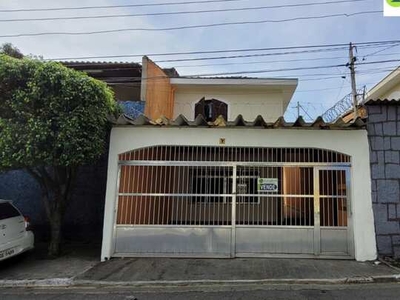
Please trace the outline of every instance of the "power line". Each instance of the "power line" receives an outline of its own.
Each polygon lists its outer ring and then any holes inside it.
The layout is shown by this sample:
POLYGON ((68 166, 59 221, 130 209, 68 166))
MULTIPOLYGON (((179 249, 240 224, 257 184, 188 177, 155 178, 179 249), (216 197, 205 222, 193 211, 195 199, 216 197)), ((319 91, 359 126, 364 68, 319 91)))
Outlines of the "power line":
POLYGON ((393 44, 395 45, 390 45, 390 46, 383 49, 381 49, 377 51, 364 55, 363 58, 364 59, 369 56, 375 56, 377 54, 392 48, 397 47, 400 45, 400 44, 393 44))
POLYGON ((345 49, 345 47, 339 47, 335 48, 322 49, 310 50, 295 51, 281 52, 268 53, 254 54, 238 55, 222 56, 206 57, 192 58, 174 59, 162 60, 157 60, 154 62, 158 63, 175 62, 192 61, 213 60, 229 59, 238 58, 259 57, 272 56, 276 56, 292 54, 317 53, 324 52, 337 51, 345 49))
MULTIPOLYGON (((326 60, 343 59, 347 59, 347 57, 343 56, 337 56, 335 57, 331 57, 309 58, 298 59, 276 60, 260 61, 242 62, 220 63, 209 64, 187 65, 174 65, 174 68, 188 68, 199 67, 218 66, 239 65, 265 64, 283 63, 292 62, 314 61, 326 60)), ((389 54, 377 55, 374 54, 374 56, 386 56, 399 55, 400 53, 387 53, 389 54)), ((396 44, 396 45, 390 47, 400 46, 396 44)), ((389 48, 385 48, 383 51, 388 49, 389 48)), ((371 53, 370 55, 367 56, 371 56, 371 53)))
MULTIPOLYGON (((65 57, 61 57, 48 59, 45 60, 68 60, 77 59, 81 60, 86 59, 98 59, 102 58, 105 59, 112 58, 137 57, 150 56, 154 57, 161 56, 191 55, 206 54, 230 53, 237 52, 254 52, 265 51, 284 50, 307 49, 319 48, 323 48, 346 47, 340 49, 347 49, 349 43, 339 43, 335 44, 326 44, 312 45, 290 46, 278 47, 256 48, 234 49, 219 50, 201 51, 176 52, 164 53, 131 54, 106 55, 98 56, 65 57)), ((400 40, 386 40, 384 41, 371 41, 355 43, 358 47, 380 47, 389 44, 396 44, 400 43, 400 40)), ((166 62, 164 61, 156 61, 159 62, 166 62)), ((299 52, 293 52, 297 54, 299 52)), ((292 54, 292 52, 287 53, 292 54)))
MULTIPOLYGON (((315 66, 307 67, 287 68, 279 69, 257 70, 243 71, 229 72, 215 73, 209 74, 191 75, 185 76, 188 77, 198 77, 215 76, 230 75, 251 74, 263 73, 292 71, 305 70, 326 69, 329 68, 346 67, 349 65, 345 64, 338 64, 337 65, 333 65, 315 66)), ((400 58, 396 60, 391 60, 379 61, 367 62, 355 64, 356 66, 382 63, 395 62, 400 62, 400 58)))
MULTIPOLYGON (((347 67, 347 64, 341 64, 339 65, 327 65, 323 66, 303 67, 296 68, 276 69, 256 70, 252 70, 232 72, 215 73, 205 74, 201 74, 181 76, 178 78, 185 79, 194 79, 213 76, 212 79, 218 79, 218 76, 249 74, 278 72, 297 71, 307 70, 322 69, 334 68, 341 67, 347 67)), ((158 75, 160 76, 146 77, 131 77, 126 79, 125 83, 134 82, 139 82, 143 80, 161 80, 169 77, 166 75, 158 75)), ((393 62, 399 62, 400 60, 388 60, 384 61, 378 61, 362 63, 356 65, 365 65, 382 63, 393 62)), ((291 77, 321 76, 325 75, 330 76, 335 75, 331 73, 329 74, 309 74, 291 75, 291 77)), ((275 79, 283 79, 281 80, 290 79, 294 79, 287 76, 280 77, 276 76, 275 79)), ((377 72, 373 72, 365 73, 369 70, 364 70, 364 75, 368 74, 379 73, 377 72)), ((378 69, 375 68, 370 70, 373 71, 378 69)), ((341 76, 343 74, 337 74, 337 76, 341 76)), ((261 79, 260 77, 256 79, 261 79)))
MULTIPOLYGON (((348 47, 338 47, 336 48, 319 49, 311 50, 281 52, 266 53, 256 54, 237 55, 223 56, 204 57, 192 58, 173 59, 161 60, 156 60, 155 63, 166 63, 175 62, 192 61, 215 60, 227 59, 244 58, 255 57, 276 56, 294 54, 303 54, 327 52, 343 50, 348 47)), ((45 59, 48 60, 64 61, 68 59, 66 58, 58 58, 56 59, 45 59)), ((81 58, 68 58, 70 59, 83 59, 81 58)), ((139 55, 132 55, 132 57, 141 56, 139 55)), ((176 53, 172 54, 167 55, 179 55, 176 53)))
POLYGON ((199 14, 209 13, 228 12, 250 11, 257 10, 274 9, 285 8, 302 7, 315 6, 346 3, 353 2, 361 2, 372 1, 370 0, 343 0, 339 1, 335 1, 319 2, 307 3, 289 4, 283 5, 261 6, 250 7, 217 9, 184 11, 166 12, 143 13, 129 14, 115 14, 87 16, 79 16, 57 17, 33 18, 7 19, 0 19, 0 22, 17 22, 48 21, 71 20, 94 19, 116 18, 129 17, 159 16, 172 15, 199 14))
POLYGON ((96 6, 74 7, 69 7, 47 8, 36 8, 14 9, 6 9, 0 10, 1 13, 26 12, 54 11, 75 10, 98 9, 122 8, 137 7, 142 7, 163 6, 178 5, 199 4, 203 4, 223 2, 231 2, 248 1, 246 0, 206 0, 204 1, 196 1, 174 2, 155 3, 145 4, 138 4, 118 5, 96 6))
POLYGON ((35 36, 60 35, 66 36, 64 35, 80 36, 85 35, 104 34, 122 32, 133 32, 138 31, 157 32, 170 31, 191 29, 204 28, 208 28, 224 26, 243 25, 259 24, 274 23, 282 23, 295 21, 308 20, 314 20, 331 18, 344 17, 351 17, 361 15, 381 13, 384 12, 381 10, 375 10, 371 11, 363 11, 351 13, 343 13, 323 15, 316 16, 298 17, 284 19, 272 20, 247 21, 235 22, 228 22, 207 24, 193 25, 178 26, 174 27, 154 28, 128 28, 114 29, 94 31, 80 32, 50 32, 28 33, 11 34, 5 35, 0 35, 0 38, 34 37, 35 36))
POLYGON ((342 56, 340 57, 335 57, 315 58, 294 59, 282 60, 278 60, 260 61, 242 62, 222 63, 208 64, 188 65, 178 65, 173 67, 176 68, 188 68, 198 67, 219 66, 238 65, 242 65, 263 64, 267 64, 282 63, 293 62, 312 61, 325 60, 342 59, 346 59, 346 57, 342 56))

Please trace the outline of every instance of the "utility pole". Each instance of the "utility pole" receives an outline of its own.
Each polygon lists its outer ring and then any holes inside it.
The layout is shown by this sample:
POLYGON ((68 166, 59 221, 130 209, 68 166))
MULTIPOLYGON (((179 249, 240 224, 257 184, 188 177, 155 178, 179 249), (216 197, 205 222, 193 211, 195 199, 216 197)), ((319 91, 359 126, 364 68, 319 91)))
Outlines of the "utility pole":
POLYGON ((349 61, 348 65, 350 70, 351 76, 352 95, 354 112, 354 118, 355 120, 358 116, 357 105, 358 104, 357 97, 356 80, 355 77, 355 63, 357 59, 354 56, 353 49, 354 51, 355 46, 351 43, 350 42, 349 49, 349 61))
POLYGON ((297 107, 296 105, 297 111, 297 118, 301 117, 300 116, 300 104, 301 103, 297 102, 297 107))

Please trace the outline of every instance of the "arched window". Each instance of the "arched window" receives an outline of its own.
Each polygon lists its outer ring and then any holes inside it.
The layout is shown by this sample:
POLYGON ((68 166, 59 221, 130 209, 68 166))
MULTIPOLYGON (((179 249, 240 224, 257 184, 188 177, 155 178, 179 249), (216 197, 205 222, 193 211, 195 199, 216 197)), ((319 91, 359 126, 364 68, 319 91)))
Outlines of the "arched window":
POLYGON ((207 121, 214 122, 217 117, 221 115, 223 116, 226 121, 227 119, 227 104, 223 102, 216 99, 207 99, 203 98, 198 102, 196 103, 195 108, 195 119, 198 115, 202 115, 206 120, 207 121))

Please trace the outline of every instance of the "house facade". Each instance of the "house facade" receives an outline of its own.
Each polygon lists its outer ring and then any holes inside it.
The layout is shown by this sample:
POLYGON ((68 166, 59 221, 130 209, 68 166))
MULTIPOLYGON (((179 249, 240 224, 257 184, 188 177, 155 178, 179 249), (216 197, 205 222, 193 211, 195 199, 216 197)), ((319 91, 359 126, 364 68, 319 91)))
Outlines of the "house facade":
POLYGON ((142 256, 193 257, 298 257, 355 259, 360 261, 376 259, 376 246, 371 197, 368 138, 364 122, 358 118, 349 123, 340 119, 333 124, 326 124, 320 117, 314 123, 307 123, 301 118, 289 124, 282 117, 297 86, 297 79, 221 78, 183 78, 176 73, 168 74, 145 56, 142 64, 141 99, 145 104, 145 116, 133 119, 122 116, 115 123, 111 133, 108 166, 107 186, 101 259, 106 260, 112 257, 142 256))

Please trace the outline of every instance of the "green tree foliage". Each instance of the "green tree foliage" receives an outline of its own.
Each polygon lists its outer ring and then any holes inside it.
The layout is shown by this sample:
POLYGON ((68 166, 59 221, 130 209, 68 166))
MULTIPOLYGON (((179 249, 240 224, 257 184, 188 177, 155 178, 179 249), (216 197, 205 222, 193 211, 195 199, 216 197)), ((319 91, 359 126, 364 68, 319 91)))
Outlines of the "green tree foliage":
POLYGON ((19 49, 14 46, 10 43, 5 43, 0 46, 0 54, 5 54, 10 56, 16 58, 20 59, 24 57, 24 56, 20 51, 19 49))
POLYGON ((25 169, 36 179, 41 188, 44 207, 50 223, 51 237, 49 248, 49 255, 58 255, 61 235, 60 228, 66 208, 71 198, 71 193, 75 180, 78 166, 92 162, 104 152, 106 135, 109 127, 107 117, 118 113, 119 109, 114 100, 112 91, 102 82, 94 79, 83 73, 69 69, 56 62, 44 62, 25 58, 17 59, 4 55, 0 55, 0 170, 25 169))

